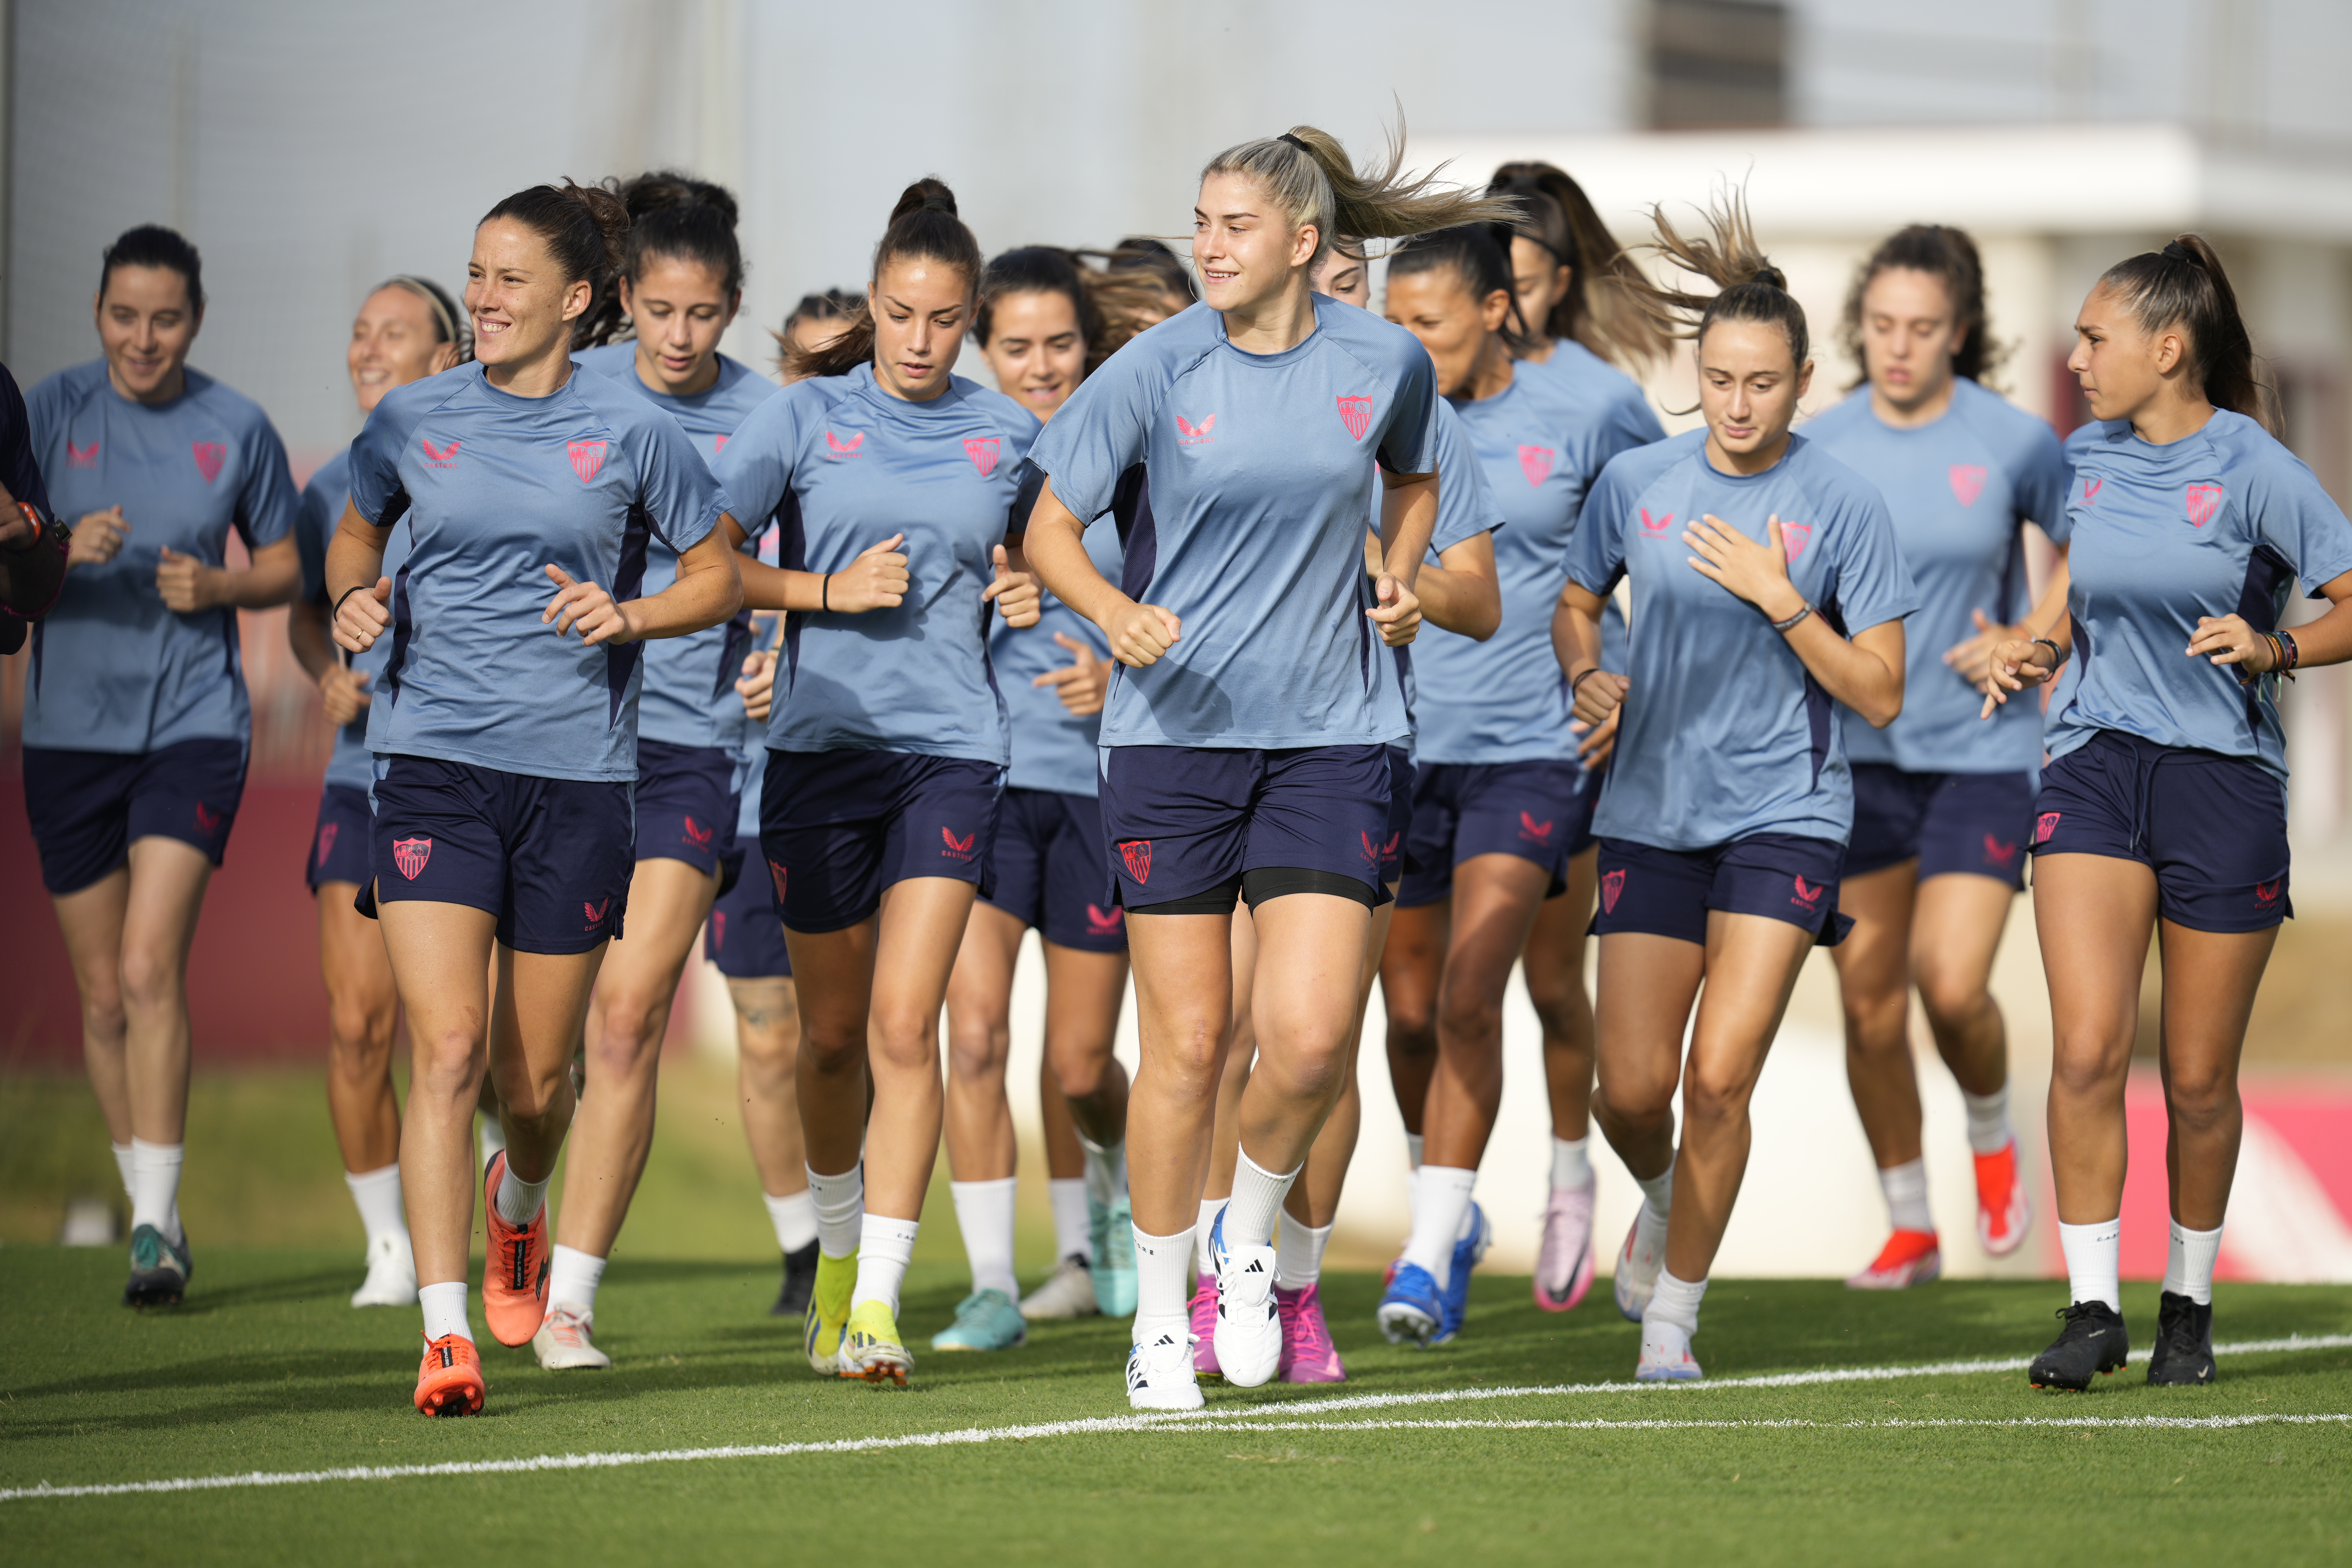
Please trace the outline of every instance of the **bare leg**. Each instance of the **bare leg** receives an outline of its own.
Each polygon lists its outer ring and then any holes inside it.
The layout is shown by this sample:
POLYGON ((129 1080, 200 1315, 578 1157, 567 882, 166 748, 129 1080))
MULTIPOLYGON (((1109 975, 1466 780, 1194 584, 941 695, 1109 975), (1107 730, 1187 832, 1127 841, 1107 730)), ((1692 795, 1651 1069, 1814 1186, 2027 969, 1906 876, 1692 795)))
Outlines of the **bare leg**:
POLYGON ((2037 929, 2051 993, 2054 1038, 2048 1115, 2050 1151, 2060 1221, 2069 1225, 2098 1224, 2119 1216, 2126 1160, 2124 1098, 2147 947, 2156 923, 2157 885, 2152 869, 2133 860, 2079 854, 2037 856, 2033 878, 2037 929))
MULTIPOLYGON (((1222 1075, 1219 1083, 1210 1163, 1201 1202, 1216 1202, 1231 1196, 1240 1146, 1240 1105, 1255 1058, 1256 1047, 1251 1010, 1257 953, 1256 930, 1246 902, 1238 904, 1231 919, 1231 991, 1234 1012, 1222 1075)), ((1196 1237, 1196 1246, 1205 1247, 1206 1237, 1196 1237)))
POLYGON ((1598 892, 1597 846, 1570 859, 1567 891, 1540 905, 1522 956, 1522 974, 1542 1030, 1545 1069, 1554 1137, 1572 1142, 1588 1137, 1595 1067, 1595 1028, 1593 1006, 1585 984, 1585 950, 1598 892))
POLYGON ((1605 1138, 1636 1180, 1652 1180, 1672 1170, 1675 1160, 1674 1094, 1680 1080, 1685 1028, 1706 971, 1706 947, 1663 936, 1627 932, 1601 937, 1596 1005, 1597 1089, 1592 1110, 1605 1138))
POLYGON ((1850 1089, 1877 1168, 1887 1171, 1922 1158, 1922 1110, 1907 1036, 1914 898, 1917 890, 1916 859, 1843 879, 1840 887, 1840 911, 1856 922, 1843 942, 1831 952, 1840 981, 1844 1015, 1846 1063, 1850 1089))
POLYGON ((355 884, 329 881, 317 893, 321 971, 328 993, 330 1031, 327 1091, 330 1111, 346 1171, 355 1175, 379 1170, 398 1159, 400 1121, 392 1068, 397 1015, 397 992, 379 922, 360 915, 354 906, 355 884))
POLYGON ((1286 1208, 1294 1219, 1314 1230, 1332 1226, 1360 1130, 1362 1110, 1358 1063, 1370 993, 1379 973, 1395 909, 1393 886, 1390 887, 1391 900, 1373 910, 1351 1035, 1345 1049, 1345 1079, 1341 1092, 1308 1154, 1305 1173, 1286 1197, 1286 1208))
POLYGON ((1442 901, 1395 910, 1381 953, 1380 974, 1386 1020, 1386 1048, 1392 1087, 1406 1132, 1418 1137, 1423 1133, 1426 1100, 1438 1060, 1436 1011, 1450 921, 1450 902, 1442 901))
POLYGON ((763 1193, 781 1198, 807 1189, 807 1164, 798 1105, 796 1069, 801 1035, 796 987, 790 976, 755 979, 730 978, 729 985, 737 1020, 739 1082, 746 1135, 763 1193))
POLYGON ((1233 1023, 1233 918, 1204 914, 1160 915, 1130 911, 1128 920, 1139 1011, 1140 1062, 1130 1090, 1128 1145, 1131 1200, 1136 1227, 1150 1236, 1176 1236, 1192 1229, 1208 1173, 1219 1090, 1233 1023))
POLYGON ((1304 892, 1267 900, 1253 912, 1261 953, 1250 1008, 1259 1057, 1242 1101, 1240 1147, 1261 1170, 1280 1173, 1297 1170, 1345 1085, 1344 1062, 1370 931, 1370 911, 1350 899, 1304 892))
POLYGON ((1004 1077, 1011 1047, 1010 1013, 1013 978, 1025 926, 1017 917, 986 903, 974 902, 945 994, 949 1023, 949 1068, 945 1103, 945 1141, 953 1180, 965 1183, 1003 1180, 1016 1173, 1017 1146, 1004 1077))
POLYGON ((89 886, 53 899, 55 909, 75 976, 81 1006, 85 1058, 89 1078, 114 1145, 130 1145, 132 1132, 127 1045, 128 1026, 121 976, 122 930, 131 876, 126 863, 89 886))
POLYGON ((2158 924, 2164 974, 2162 1069, 2168 1119, 2167 1165, 2171 1215, 2187 1230, 2210 1231, 2223 1224, 2242 1138, 2243 1115, 2237 1083, 2238 1067, 2251 1010, 2277 933, 2276 928, 2248 933, 2203 933, 2165 920, 2158 924))
POLYGON ((1993 1094, 2008 1081, 2004 1017, 1990 991, 1991 971, 2015 894, 2007 882, 1971 874, 1948 874, 1930 879, 1920 886, 1916 905, 1911 967, 1939 1055, 1964 1091, 1980 1096, 1993 1094))
POLYGON ((1437 1008, 1438 1065, 1426 1099, 1423 1164, 1475 1171, 1481 1161, 1499 1110, 1502 1092, 1502 1008, 1511 972, 1528 938, 1550 876, 1547 868, 1517 856, 1501 853, 1476 856, 1455 865, 1452 920, 1437 1008))
POLYGON ((1129 970, 1126 954, 1088 952, 1044 942, 1043 948, 1047 977, 1045 1059, 1047 1073, 1078 1130, 1099 1148, 1121 1142, 1126 1135, 1129 1078, 1115 1056, 1117 1027, 1129 970))

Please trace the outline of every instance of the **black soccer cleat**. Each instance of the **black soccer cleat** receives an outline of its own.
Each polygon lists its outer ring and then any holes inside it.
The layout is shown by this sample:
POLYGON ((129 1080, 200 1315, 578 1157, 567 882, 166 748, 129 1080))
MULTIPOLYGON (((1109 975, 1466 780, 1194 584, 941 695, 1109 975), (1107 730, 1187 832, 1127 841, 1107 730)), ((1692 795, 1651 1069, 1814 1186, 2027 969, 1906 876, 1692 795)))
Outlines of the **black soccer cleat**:
POLYGON ((814 1290, 820 1254, 818 1242, 814 1240, 798 1249, 783 1254, 783 1273, 780 1294, 769 1312, 771 1317, 800 1319, 804 1316, 814 1290))
POLYGON ((134 1229, 131 1251, 131 1269, 121 1298, 125 1305, 142 1309, 152 1306, 173 1306, 182 1303, 186 1284, 193 1272, 192 1254, 184 1238, 175 1246, 154 1226, 142 1225, 134 1229))
POLYGON ((2065 1322, 2058 1338, 2033 1361, 2029 1370, 2029 1383, 2034 1387, 2076 1392, 2086 1390, 2095 1374, 2110 1373, 2125 1365, 2128 1355, 2128 1339, 2124 1321, 2116 1310, 2099 1301, 2075 1302, 2057 1313, 2065 1322))
POLYGON ((2216 1372, 2211 1338, 2212 1310, 2210 1304, 2200 1305, 2183 1294, 2167 1291, 2160 1295, 2159 1323, 2155 1345, 2147 1364, 2147 1382, 2155 1385, 2205 1386, 2214 1382, 2216 1372))

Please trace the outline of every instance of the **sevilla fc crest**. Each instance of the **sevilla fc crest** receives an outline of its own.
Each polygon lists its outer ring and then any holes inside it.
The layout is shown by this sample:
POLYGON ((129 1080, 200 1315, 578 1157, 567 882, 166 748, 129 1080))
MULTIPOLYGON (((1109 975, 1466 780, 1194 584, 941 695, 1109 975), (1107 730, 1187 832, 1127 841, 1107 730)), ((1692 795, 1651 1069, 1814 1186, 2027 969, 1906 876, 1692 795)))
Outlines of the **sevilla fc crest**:
POLYGON ((1339 396, 1337 400, 1338 411, 1352 439, 1360 440, 1369 427, 1373 413, 1373 400, 1368 396, 1339 396))
POLYGON ((1123 862, 1129 873, 1138 883, 1148 884, 1152 860, 1152 842, 1149 840, 1121 842, 1118 847, 1123 862))
POLYGON ((216 442, 196 442, 192 444, 193 457, 201 475, 207 484, 216 479, 224 466, 226 448, 225 444, 216 442))
POLYGON ((427 837, 394 841, 394 854, 396 868, 405 879, 414 881, 426 867, 433 850, 433 841, 427 837))
POLYGON ((1601 878, 1601 896, 1604 911, 1613 912, 1622 893, 1626 875, 1625 871, 1621 869, 1608 872, 1601 878))
POLYGON ((601 469, 606 455, 607 442, 600 441, 574 441, 568 443, 568 452, 572 468, 583 485, 593 482, 601 469))
POLYGON ((2193 484, 2186 487, 2185 500, 2187 518, 2193 526, 2200 528, 2211 521, 2221 508, 2224 494, 2223 487, 2218 484, 2193 484))
POLYGON ((995 437, 971 437, 963 439, 962 446, 982 479, 992 477, 998 464, 1001 448, 1000 439, 995 437))

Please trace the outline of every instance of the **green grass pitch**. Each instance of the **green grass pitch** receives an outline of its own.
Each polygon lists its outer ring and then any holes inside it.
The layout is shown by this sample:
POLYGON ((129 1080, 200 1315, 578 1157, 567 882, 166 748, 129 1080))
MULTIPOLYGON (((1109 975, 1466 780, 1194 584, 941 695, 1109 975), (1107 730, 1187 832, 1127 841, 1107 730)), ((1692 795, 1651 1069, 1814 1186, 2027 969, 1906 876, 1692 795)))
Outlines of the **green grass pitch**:
MULTIPOLYGON (((599 1300, 600 1340, 617 1358, 611 1373, 542 1373, 526 1351, 488 1347, 488 1411, 482 1419, 426 1421, 407 1407, 418 1346, 413 1311, 350 1310, 353 1247, 203 1250, 186 1306, 139 1315, 115 1305, 124 1268, 116 1252, 0 1247, 0 1311, 12 1350, 0 1388, 0 1489, 863 1440, 866 1447, 583 1468, 0 1500, 0 1561, 43 1562, 296 1563, 1191 1563, 1245 1551, 1298 1563, 2018 1561, 2346 1562, 2352 1544, 2352 1290, 2223 1285, 2216 1326, 2222 1342, 2335 1335, 2340 1342, 2224 1355, 2216 1387, 2149 1389, 2136 1365, 2082 1396, 2035 1395, 2014 1369, 1732 1387, 1765 1374, 2025 1356, 2051 1336, 2055 1286, 1950 1282, 1896 1296, 1850 1294, 1833 1283, 1720 1281, 1710 1293, 1697 1345, 1712 1384, 1670 1390, 1563 1389, 1627 1379, 1637 1347, 1601 1284, 1572 1314, 1538 1312, 1521 1279, 1480 1278, 1463 1340, 1432 1353, 1389 1348, 1371 1327, 1376 1279, 1346 1274, 1327 1281, 1335 1334, 1355 1377, 1344 1389, 1211 1389, 1209 1417, 1129 1424, 1118 1376, 1124 1323, 1039 1324, 1026 1347, 992 1357, 925 1353, 962 1286, 955 1268, 919 1263, 901 1321, 919 1363, 907 1391, 818 1380, 799 1358, 795 1325, 768 1320, 773 1267, 656 1259, 616 1261, 599 1300), (969 1440, 930 1447, 873 1442, 947 1432, 969 1440), (1448 1395, 1331 1407, 1331 1396, 1448 1395)), ((2154 1287, 2127 1288, 2126 1314, 2143 1344, 2154 1323, 2154 1287)))

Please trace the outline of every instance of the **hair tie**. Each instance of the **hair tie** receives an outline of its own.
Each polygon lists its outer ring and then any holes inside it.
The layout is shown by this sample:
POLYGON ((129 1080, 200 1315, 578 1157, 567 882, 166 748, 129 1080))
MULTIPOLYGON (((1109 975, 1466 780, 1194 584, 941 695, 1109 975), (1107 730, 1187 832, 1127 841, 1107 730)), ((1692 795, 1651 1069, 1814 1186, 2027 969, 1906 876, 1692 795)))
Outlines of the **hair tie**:
POLYGON ((2166 244, 2159 253, 2163 257, 2202 268, 2202 262, 2194 252, 2183 246, 2176 239, 2166 244))
POLYGON ((1786 287, 1785 275, 1777 268, 1768 265, 1756 268, 1748 280, 1750 283, 1764 284, 1785 291, 1786 287))
POLYGON ((397 286, 410 292, 426 303, 443 333, 443 341, 454 343, 460 342, 455 321, 435 288, 423 279, 412 275, 396 275, 379 287, 397 286))
POLYGON ((1312 151, 1305 142, 1292 133, 1286 132, 1278 135, 1276 139, 1290 145, 1301 153, 1312 157, 1312 151))
POLYGON ((959 216, 952 197, 935 194, 927 194, 923 198, 919 210, 941 213, 953 216, 959 216))

